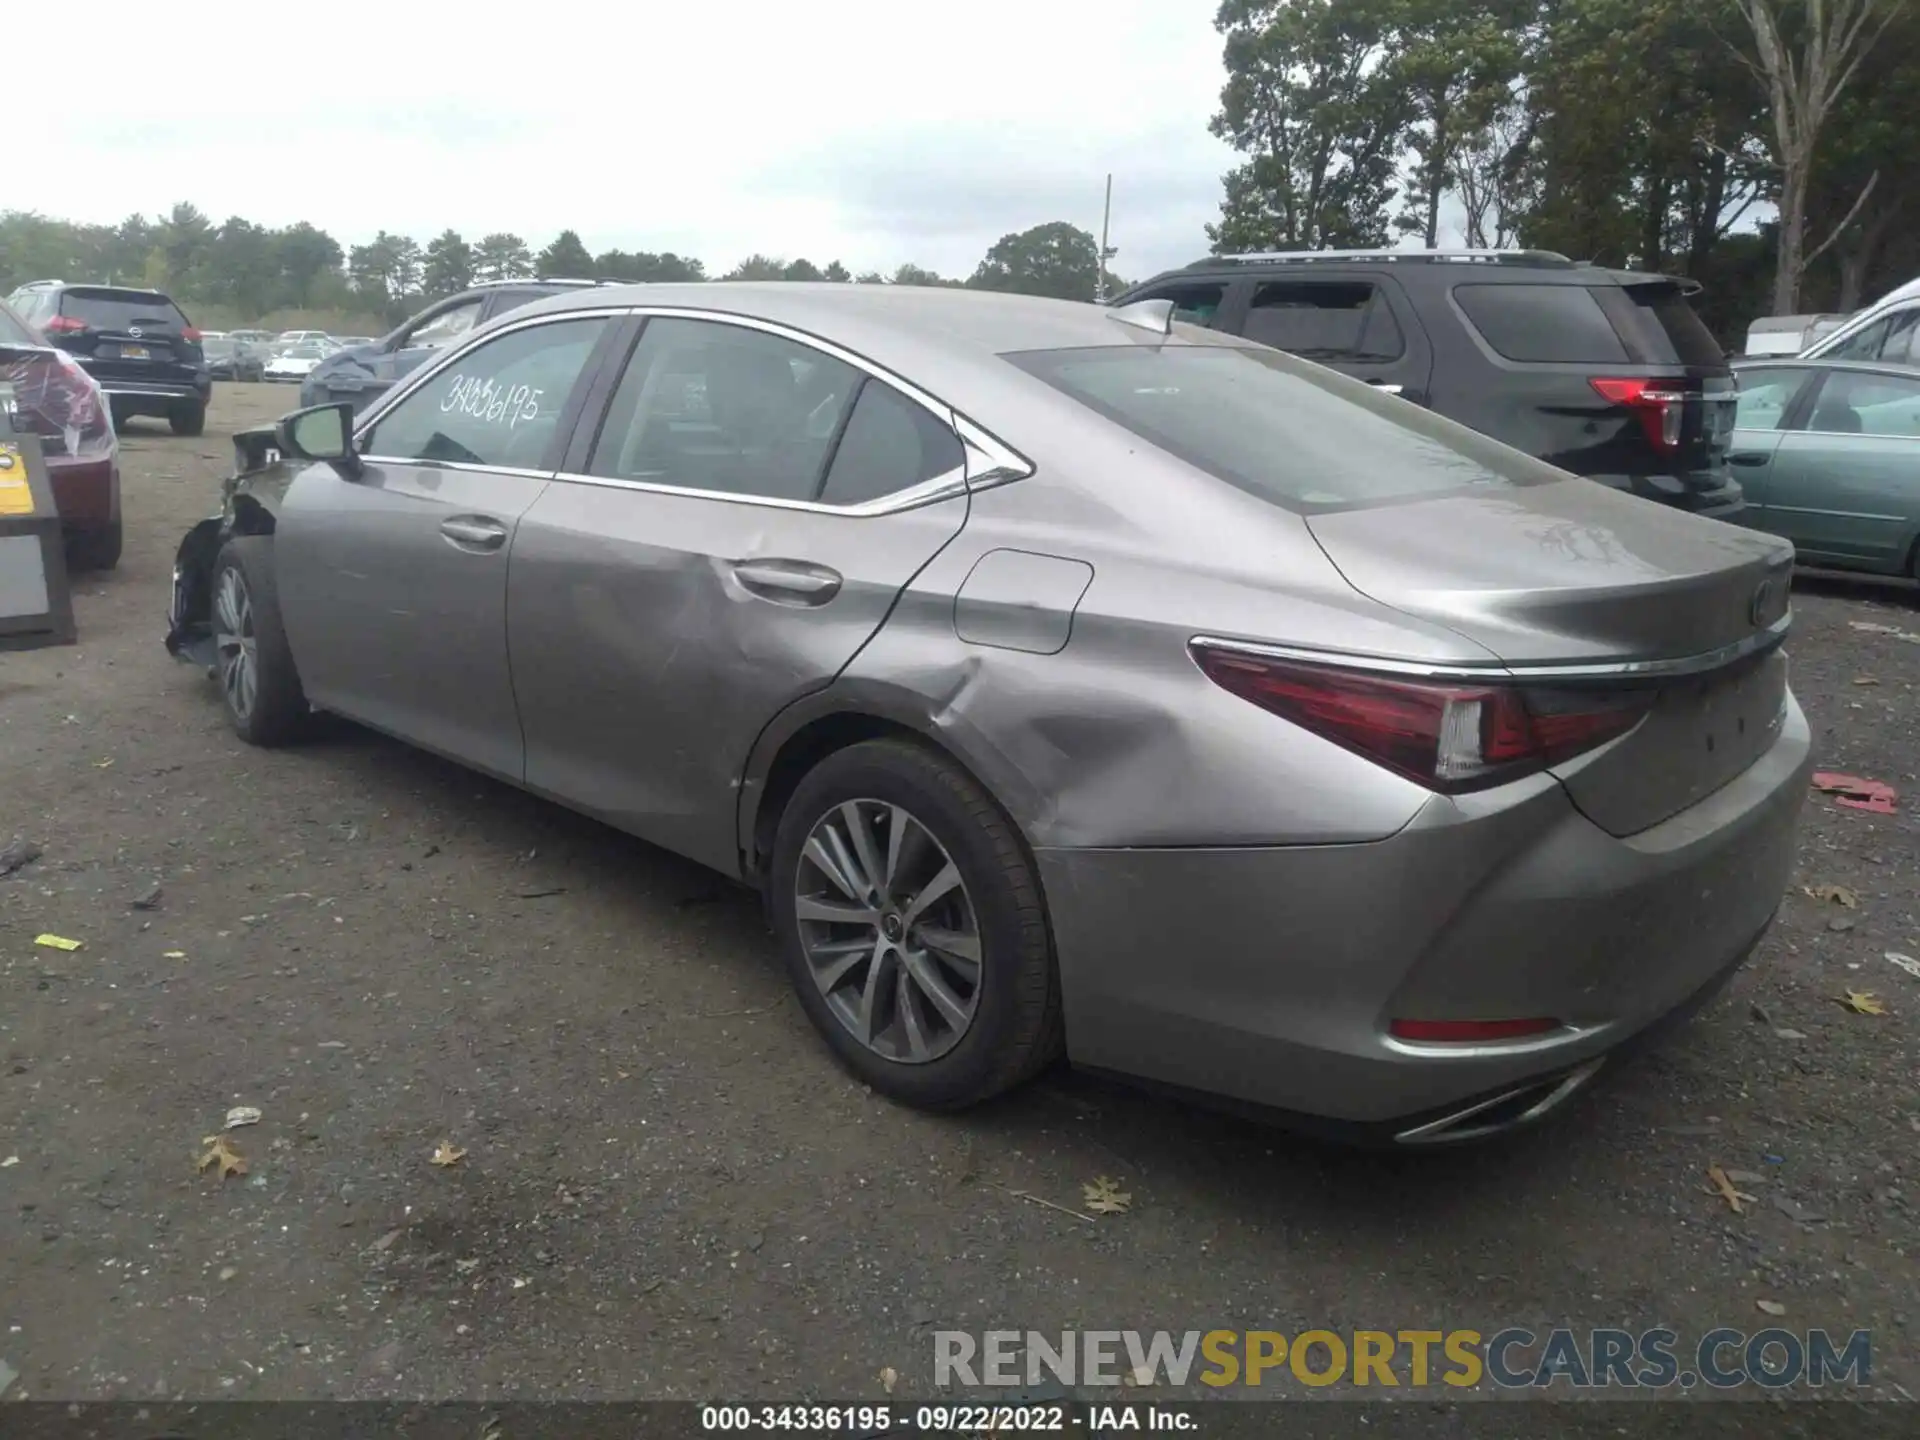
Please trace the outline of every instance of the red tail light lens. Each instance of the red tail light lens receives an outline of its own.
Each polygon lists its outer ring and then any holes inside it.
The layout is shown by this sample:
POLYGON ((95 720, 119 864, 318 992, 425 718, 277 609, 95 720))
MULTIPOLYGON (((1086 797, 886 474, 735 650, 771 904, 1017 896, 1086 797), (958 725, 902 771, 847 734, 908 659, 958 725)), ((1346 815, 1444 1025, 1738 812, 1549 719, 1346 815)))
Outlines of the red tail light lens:
POLYGON ((47 349, 12 360, 0 360, 0 381, 13 391, 16 412, 41 439, 51 455, 81 456, 104 453, 113 447, 113 432, 106 407, 91 377, 64 353, 47 349))
POLYGON ((190 342, 199 342, 202 338, 202 332, 195 327, 186 326, 181 333, 183 339, 190 342))
POLYGON ((1419 1043, 1485 1043, 1513 1040, 1548 1033, 1561 1027, 1561 1021, 1551 1018, 1488 1020, 1425 1020, 1401 1018, 1390 1022, 1389 1032, 1394 1038, 1419 1043))
POLYGON ((1193 647, 1195 660, 1208 678, 1234 694, 1435 791, 1458 793, 1500 784, 1591 750, 1633 729, 1651 706, 1652 696, 1644 692, 1604 692, 1419 680, 1279 659, 1209 645, 1193 647))
POLYGON ((1604 377, 1590 379, 1591 388, 1612 403, 1627 407, 1635 412, 1650 442, 1658 451, 1671 452, 1678 449, 1682 434, 1686 392, 1662 387, 1660 382, 1645 379, 1604 377))
POLYGON ((87 327, 84 321, 74 317, 64 316, 55 316, 44 323, 40 328, 47 334, 67 334, 83 332, 87 327))

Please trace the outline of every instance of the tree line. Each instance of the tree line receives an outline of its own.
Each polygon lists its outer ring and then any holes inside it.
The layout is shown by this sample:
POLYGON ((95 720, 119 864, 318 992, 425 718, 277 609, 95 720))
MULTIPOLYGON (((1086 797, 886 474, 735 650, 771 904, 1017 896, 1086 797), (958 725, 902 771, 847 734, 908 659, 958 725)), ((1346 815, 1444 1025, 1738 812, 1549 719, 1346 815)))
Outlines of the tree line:
POLYGON ((1705 284, 1698 308, 1725 335, 1759 314, 1855 309, 1920 269, 1920 0, 1222 0, 1215 13, 1228 76, 1211 129, 1243 156, 1225 178, 1220 220, 1208 229, 1216 250, 1353 248, 1441 240, 1444 216, 1462 217, 1469 245, 1538 247, 1609 265, 1685 274, 1705 284))
MULTIPOLYGON (((360 312, 396 324, 425 304, 485 281, 546 277, 644 282, 699 282, 716 279, 967 286, 1083 300, 1095 298, 1098 247, 1091 233, 1065 222, 1052 222, 1005 235, 990 248, 970 277, 950 279, 913 264, 855 275, 837 259, 824 265, 754 253, 724 274, 712 277, 701 259, 665 252, 610 250, 594 255, 574 230, 564 230, 538 252, 521 236, 501 232, 470 241, 450 228, 425 243, 383 230, 364 244, 343 245, 329 233, 306 222, 270 229, 235 215, 218 224, 184 201, 163 217, 130 216, 117 225, 83 224, 21 211, 0 212, 0 295, 29 280, 48 279, 133 285, 164 290, 182 304, 212 306, 249 319, 287 311, 360 312)), ((1122 284, 1109 274, 1109 294, 1122 284)))

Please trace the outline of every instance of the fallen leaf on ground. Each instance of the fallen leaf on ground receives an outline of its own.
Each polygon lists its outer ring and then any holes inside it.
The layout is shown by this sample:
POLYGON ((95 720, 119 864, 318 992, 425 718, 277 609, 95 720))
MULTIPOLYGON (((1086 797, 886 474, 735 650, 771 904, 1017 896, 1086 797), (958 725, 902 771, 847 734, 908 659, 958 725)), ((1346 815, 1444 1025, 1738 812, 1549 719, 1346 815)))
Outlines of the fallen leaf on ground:
POLYGON ((430 1157, 430 1162, 436 1166, 447 1167, 455 1165, 465 1158, 467 1151, 452 1144, 450 1140, 443 1140, 437 1144, 430 1157))
POLYGON ((244 1106, 235 1106, 227 1113, 224 1128, 228 1130, 259 1123, 263 1117, 263 1113, 258 1107, 244 1106))
POLYGON ((897 1370, 890 1366, 881 1370, 878 1377, 886 1393, 890 1394, 894 1393, 899 1378, 897 1370))
POLYGON ((1770 1316, 1782 1316, 1786 1314, 1787 1308, 1783 1303, 1765 1299, 1756 1301, 1758 1310, 1770 1316))
POLYGON ((1101 1176, 1083 1186, 1083 1202, 1088 1210, 1098 1214, 1114 1214, 1125 1213, 1131 1206, 1131 1194, 1119 1189, 1116 1181, 1106 1176, 1101 1176))
POLYGON ((1885 952, 1884 958, 1916 979, 1920 979, 1920 961, 1911 956, 1898 952, 1885 952))
POLYGON ((1821 903, 1834 903, 1847 908, 1857 908, 1858 898, 1857 893, 1845 886, 1834 884, 1823 884, 1815 886, 1803 886, 1802 891, 1810 898, 1821 903))
POLYGON ((1854 1013, 1872 1016, 1884 1016, 1887 1012, 1884 1003, 1872 992, 1848 989, 1843 997, 1836 1001, 1854 1013))
POLYGON ((224 1133, 203 1138, 201 1144, 209 1148, 198 1158, 196 1168, 202 1172, 217 1166, 221 1180, 231 1177, 247 1175, 248 1171, 248 1162, 231 1144, 224 1133))
POLYGON ((178 950, 163 951, 163 958, 184 960, 188 958, 186 952, 178 950))
POLYGON ((1725 1200, 1734 1213, 1744 1213, 1744 1203, 1757 1203, 1756 1197, 1736 1189, 1726 1172, 1716 1163, 1707 1168, 1707 1175, 1711 1183, 1709 1192, 1725 1200))
POLYGON ((1866 687, 1879 685, 1880 681, 1876 677, 1863 675, 1854 678, 1852 682, 1856 686, 1866 687))
POLYGON ((1849 627, 1859 632, 1890 636, 1909 643, 1920 644, 1920 633, 1905 630, 1899 627, 1875 622, 1849 621, 1849 627))
POLYGON ((4 1160, 0 1160, 0 1169, 9 1168, 19 1164, 19 1157, 16 1155, 9 1155, 4 1160))
POLYGON ((35 938, 35 945, 70 952, 83 948, 83 942, 70 939, 50 933, 42 933, 35 938))
POLYGON ((93 767, 102 769, 111 767, 114 763, 112 757, 95 762, 93 767))

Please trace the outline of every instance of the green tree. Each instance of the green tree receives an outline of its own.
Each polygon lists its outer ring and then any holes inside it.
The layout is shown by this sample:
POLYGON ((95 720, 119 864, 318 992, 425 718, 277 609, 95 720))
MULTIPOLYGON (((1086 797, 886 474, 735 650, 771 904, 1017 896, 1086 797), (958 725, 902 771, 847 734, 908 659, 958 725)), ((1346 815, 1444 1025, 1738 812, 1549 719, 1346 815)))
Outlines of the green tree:
POLYGON ((856 283, 863 284, 881 284, 886 283, 886 277, 880 272, 871 270, 860 273, 856 278, 856 283))
POLYGON ((447 229, 429 243, 425 251, 421 289, 425 298, 436 299, 455 294, 473 285, 475 257, 473 249, 456 230, 447 229))
POLYGON ((908 263, 899 266, 889 279, 889 283, 900 285, 930 287, 950 287, 961 283, 945 279, 936 272, 908 263))
POLYGON ((682 257, 672 252, 627 252, 609 249, 594 260, 594 273, 599 278, 635 283, 692 283, 706 280, 704 264, 696 259, 682 257))
POLYGON ((1005 235, 990 248, 967 284, 975 288, 1087 301, 1094 299, 1099 263, 1097 242, 1090 233, 1062 220, 1005 235))
POLYGON ((303 220, 277 233, 274 247, 277 252, 281 281, 276 300, 279 305, 305 308, 318 303, 317 289, 323 281, 339 275, 344 258, 341 246, 332 236, 303 220))
POLYGON ((541 252, 536 261, 536 274, 542 277, 588 279, 594 276, 594 261, 577 232, 569 229, 560 232, 553 242, 541 252))
POLYGON ((728 281, 773 281, 786 279, 786 262, 755 252, 721 278, 728 281))
POLYGON ((802 282, 819 281, 824 278, 821 270, 806 259, 799 258, 785 266, 780 278, 790 281, 802 282))
POLYGON ((534 274, 533 257, 526 243, 516 234, 497 232, 483 237, 474 249, 474 271, 476 279, 489 281, 524 278, 534 274))
POLYGON ((822 272, 822 278, 828 282, 837 283, 850 283, 853 277, 844 265, 836 259, 828 264, 822 272))

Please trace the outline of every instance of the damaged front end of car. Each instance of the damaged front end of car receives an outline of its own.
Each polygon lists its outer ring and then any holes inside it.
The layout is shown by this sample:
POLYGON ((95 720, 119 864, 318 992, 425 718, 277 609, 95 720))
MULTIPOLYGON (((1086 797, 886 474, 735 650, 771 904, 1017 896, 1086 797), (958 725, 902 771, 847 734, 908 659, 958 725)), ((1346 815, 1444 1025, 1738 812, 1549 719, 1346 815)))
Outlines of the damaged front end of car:
POLYGON ((203 666, 211 676, 216 664, 211 582, 217 558, 229 536, 272 533, 292 471, 281 452, 277 425, 266 425, 234 434, 234 470, 222 483, 222 503, 219 513, 193 526, 181 540, 176 555, 165 645, 169 653, 182 662, 203 666))

